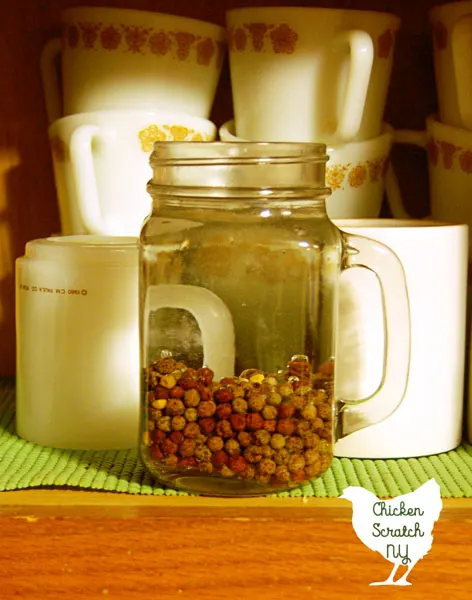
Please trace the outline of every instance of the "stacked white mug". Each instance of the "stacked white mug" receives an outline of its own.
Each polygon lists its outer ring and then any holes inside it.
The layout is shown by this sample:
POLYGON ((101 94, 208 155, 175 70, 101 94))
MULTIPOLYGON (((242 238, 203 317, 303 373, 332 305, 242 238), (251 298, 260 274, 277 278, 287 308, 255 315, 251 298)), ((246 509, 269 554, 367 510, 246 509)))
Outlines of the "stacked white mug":
MULTIPOLYGON (((469 66, 472 59, 472 0, 435 6, 429 13, 433 37, 433 50, 438 107, 438 114, 427 116, 425 131, 397 130, 394 135, 394 143, 410 144, 422 147, 427 151, 430 189, 430 216, 434 219, 472 224, 472 203, 470 199, 472 195, 472 86, 469 66)), ((400 218, 408 218, 408 212, 405 207, 393 172, 388 173, 387 193, 391 210, 394 216, 400 218)))
MULTIPOLYGON (((438 101, 438 114, 427 116, 425 129, 421 131, 397 130, 394 136, 395 143, 416 145, 425 149, 428 159, 430 207, 430 218, 452 222, 457 222, 472 226, 472 81, 470 75, 470 66, 472 58, 472 1, 468 0, 435 6, 429 13, 432 31, 436 88, 438 101)), ((399 218, 408 218, 409 214, 404 204, 395 175, 390 168, 387 175, 387 194, 392 214, 399 218)), ((472 357, 469 334, 469 382, 468 439, 472 442, 472 411, 470 407, 472 402, 472 357)), ((470 283, 470 266, 472 259, 472 236, 469 235, 468 245, 469 263, 469 276, 468 297, 469 329, 472 303, 472 287, 470 283)))
POLYGON ((145 186, 152 175, 148 160, 154 141, 213 141, 217 131, 209 117, 226 48, 226 33, 223 27, 202 21, 153 12, 108 8, 77 7, 65 10, 62 16, 64 27, 62 38, 49 41, 42 52, 41 66, 61 224, 61 235, 27 243, 24 257, 16 262, 17 300, 16 304, 17 358, 17 432, 30 441, 50 446, 86 449, 116 449, 137 446, 139 433, 139 387, 138 248, 137 239, 152 202, 145 186))
POLYGON ((401 20, 392 14, 369 11, 314 8, 260 7, 229 10, 227 14, 228 41, 234 113, 234 120, 225 124, 219 131, 222 141, 289 141, 326 143, 328 147, 327 184, 333 191, 327 202, 328 215, 332 218, 356 218, 377 217, 381 209, 384 187, 384 176, 389 159, 393 131, 383 120, 392 66, 395 39, 401 20))
MULTIPOLYGON (((400 20, 393 15, 364 11, 311 8, 253 8, 230 10, 227 16, 230 66, 235 118, 220 129, 221 140, 293 141, 326 143, 328 150, 326 181, 333 193, 327 200, 327 213, 342 229, 362 234, 385 244, 397 254, 403 265, 409 293, 410 319, 409 381, 400 408, 376 427, 359 431, 338 442, 335 447, 336 456, 367 458, 399 458, 444 452, 458 446, 461 438, 463 397, 466 267, 467 257, 467 227, 458 224, 379 219, 385 182, 396 181, 392 169, 387 169, 392 142, 400 137, 383 120, 391 69, 394 41, 400 20), (425 402, 429 408, 430 424, 418 429, 418 416, 424 414, 425 402), (397 434, 400 430, 405 434, 400 441, 397 434)), ((383 376, 385 356, 385 341, 379 334, 384 317, 383 304, 375 278, 367 279, 352 269, 341 279, 336 378, 338 394, 358 401, 372 393, 383 376)), ((434 215, 446 222, 458 217, 451 211, 444 215, 434 215)), ((387 193, 396 190, 390 185, 387 193)))
POLYGON ((146 191, 146 184, 151 175, 148 159, 154 141, 178 140, 211 141, 216 138, 216 126, 208 121, 226 48, 226 35, 223 28, 211 23, 172 15, 134 10, 96 7, 78 7, 65 10, 62 17, 64 27, 62 39, 49 40, 42 54, 41 67, 47 111, 50 122, 49 133, 63 234, 128 235, 137 236, 150 208, 150 198, 146 191), (62 65, 59 69, 56 61, 59 57, 62 65))

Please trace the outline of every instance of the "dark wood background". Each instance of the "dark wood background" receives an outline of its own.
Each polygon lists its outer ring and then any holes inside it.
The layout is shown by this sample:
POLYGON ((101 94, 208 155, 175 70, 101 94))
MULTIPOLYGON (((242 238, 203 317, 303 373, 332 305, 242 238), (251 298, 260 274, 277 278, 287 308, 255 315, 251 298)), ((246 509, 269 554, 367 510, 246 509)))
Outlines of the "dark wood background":
MULTIPOLYGON (((83 0, 75 3, 65 0, 0 0, 0 375, 12 375, 15 370, 14 260, 23 254, 26 241, 59 231, 59 220, 52 169, 47 137, 47 122, 42 93, 39 69, 40 50, 46 41, 60 32, 60 13, 65 7, 85 4, 161 11, 212 21, 224 25, 224 13, 228 8, 262 5, 312 6, 371 10, 393 12, 402 18, 402 26, 398 36, 389 98, 385 118, 396 128, 421 128, 427 115, 436 109, 431 37, 427 12, 433 5, 444 3, 427 0, 326 0, 322 2, 297 0, 107 0, 83 0)), ((422 216, 428 212, 427 160, 421 150, 399 148, 394 151, 393 161, 400 179, 407 205, 413 215, 422 216)), ((232 116, 232 107, 228 68, 225 64, 211 118, 219 125, 232 116)))

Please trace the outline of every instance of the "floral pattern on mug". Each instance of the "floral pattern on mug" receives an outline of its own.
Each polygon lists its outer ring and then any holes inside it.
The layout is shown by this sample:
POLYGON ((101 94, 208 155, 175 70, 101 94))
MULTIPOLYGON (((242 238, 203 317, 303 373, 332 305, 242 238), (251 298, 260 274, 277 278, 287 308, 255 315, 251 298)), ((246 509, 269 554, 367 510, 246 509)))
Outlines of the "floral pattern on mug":
POLYGON ((143 53, 142 48, 146 42, 151 29, 137 26, 127 26, 123 25, 122 27, 125 33, 125 40, 127 44, 129 51, 133 53, 143 53))
POLYGON ((443 50, 447 48, 448 42, 448 32, 446 26, 440 21, 438 21, 433 24, 433 33, 434 43, 437 50, 443 50))
POLYGON ((387 162, 384 157, 367 161, 367 166, 369 174, 370 181, 375 182, 380 181, 385 173, 385 166, 387 162))
POLYGON ((84 47, 87 48, 95 48, 95 43, 98 37, 98 33, 101 27, 101 23, 91 23, 89 22, 85 23, 79 22, 79 26, 84 47))
POLYGON ((179 32, 171 34, 175 37, 177 44, 177 56, 179 60, 183 61, 187 59, 189 55, 191 46, 198 38, 193 34, 185 32, 179 32))
POLYGON ((346 165, 336 165, 332 167, 327 167, 326 172, 326 184, 334 191, 342 188, 342 185, 350 165, 350 163, 346 165))
POLYGON ((122 35, 115 27, 109 26, 104 29, 100 34, 100 42, 102 47, 107 50, 116 50, 121 43, 122 35))
POLYGON ((264 37, 268 30, 274 27, 273 25, 268 25, 264 23, 250 23, 248 24, 244 24, 244 27, 248 30, 251 40, 253 48, 255 52, 261 52, 264 46, 264 37))
POLYGON ((164 56, 171 50, 172 45, 172 41, 170 37, 165 31, 160 31, 150 36, 148 43, 150 51, 154 54, 164 56))
POLYGON ((151 152, 153 147, 154 142, 161 141, 211 141, 212 137, 208 134, 199 132, 192 128, 180 125, 169 125, 165 124, 161 126, 152 124, 138 132, 138 135, 143 152, 151 152))
POLYGON ((348 176, 349 183, 351 186, 356 188, 361 186, 365 182, 367 178, 367 170, 366 166, 362 164, 358 164, 353 168, 349 171, 348 176))
POLYGON ((459 165, 462 171, 463 171, 467 174, 471 174, 472 172, 472 151, 470 150, 464 150, 459 156, 459 165))
POLYGON ((378 36, 377 45, 377 51, 378 57, 384 59, 388 59, 391 51, 393 47, 395 39, 395 32, 390 29, 386 29, 382 34, 378 36))
POLYGON ((226 42, 220 40, 216 41, 210 37, 204 38, 197 36, 190 32, 180 31, 175 32, 137 26, 79 22, 66 24, 63 29, 63 44, 72 49, 81 47, 87 49, 130 52, 134 54, 144 54, 148 52, 159 57, 168 55, 173 59, 181 61, 191 60, 201 66, 208 66, 213 63, 217 69, 221 69, 226 49, 226 42))
POLYGON ((280 53, 291 54, 295 51, 297 42, 299 37, 297 32, 291 28, 288 24, 282 23, 277 25, 262 23, 247 23, 242 26, 233 26, 228 28, 228 47, 232 50, 243 52, 247 49, 248 34, 251 41, 252 50, 258 53, 269 50, 271 48, 274 53, 280 53), (266 39, 268 43, 265 43, 266 39))
POLYGON ((358 163, 353 166, 352 163, 340 164, 336 164, 330 167, 328 164, 326 171, 326 185, 331 188, 333 192, 340 189, 344 189, 343 185, 346 181, 351 188, 359 188, 366 182, 377 183, 381 181, 385 175, 388 166, 389 156, 387 155, 368 160, 362 163, 358 163))
POLYGON ((238 27, 236 28, 231 28, 229 31, 228 42, 231 48, 240 51, 245 51, 247 44, 247 35, 243 28, 238 27))
POLYGON ((60 138, 57 134, 50 139, 50 145, 51 151, 54 161, 61 163, 65 162, 67 157, 67 147, 65 141, 60 138))
POLYGON ((200 41, 197 45, 196 49, 197 53, 197 64, 208 65, 210 62, 212 57, 216 51, 215 46, 211 38, 205 38, 204 40, 200 41))
POLYGON ((472 174, 472 148, 464 148, 451 143, 438 140, 431 138, 427 144, 429 160, 432 166, 436 167, 440 166, 447 170, 451 170, 456 167, 458 168, 467 175, 472 174), (440 162, 440 156, 442 159, 440 162))
POLYGON ((446 170, 452 169, 454 156, 458 148, 452 144, 448 142, 439 142, 440 147, 442 155, 443 164, 446 170))
POLYGON ((296 43, 298 39, 298 34, 286 24, 281 24, 272 31, 271 30, 270 36, 275 54, 276 53, 281 53, 292 54, 295 49, 296 43))

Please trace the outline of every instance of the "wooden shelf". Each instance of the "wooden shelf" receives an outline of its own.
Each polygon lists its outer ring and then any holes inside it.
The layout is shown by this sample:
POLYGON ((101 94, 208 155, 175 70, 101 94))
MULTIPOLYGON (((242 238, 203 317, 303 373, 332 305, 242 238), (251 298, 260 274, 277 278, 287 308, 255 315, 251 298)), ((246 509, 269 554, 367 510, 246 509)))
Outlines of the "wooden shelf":
POLYGON ((373 597, 396 598, 408 593, 408 599, 438 598, 448 594, 455 600, 468 597, 472 579, 472 499, 447 499, 434 531, 435 540, 431 552, 416 565, 410 576, 412 587, 369 588, 369 582, 386 579, 392 565, 361 544, 351 527, 351 503, 340 499, 264 498, 242 500, 168 496, 142 496, 84 491, 30 490, 0 493, 0 564, 1 598, 114 598, 130 600, 146 598, 169 599, 180 598, 218 600, 223 599, 292 600, 296 598, 341 598, 348 594, 355 598, 373 597))

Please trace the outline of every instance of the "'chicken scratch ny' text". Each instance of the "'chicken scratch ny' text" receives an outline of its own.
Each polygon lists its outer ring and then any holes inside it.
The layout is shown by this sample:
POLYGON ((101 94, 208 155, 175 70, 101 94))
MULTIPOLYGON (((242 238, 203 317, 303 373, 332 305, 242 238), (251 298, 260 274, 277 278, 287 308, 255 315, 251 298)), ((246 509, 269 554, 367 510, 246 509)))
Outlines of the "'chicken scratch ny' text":
MULTIPOLYGON (((416 521, 412 526, 404 525, 401 527, 383 527, 380 522, 373 523, 372 537, 376 538, 380 537, 389 538, 409 538, 424 537, 425 533, 421 530, 420 523, 416 521)), ((398 507, 391 506, 382 500, 373 504, 372 510, 374 515, 378 517, 419 517, 424 516, 425 512, 418 507, 407 507, 405 502, 401 501, 398 507)), ((403 550, 401 544, 393 544, 391 543, 386 545, 386 559, 401 559, 401 564, 408 565, 412 561, 409 557, 409 545, 405 542, 403 550)))
POLYGON ((375 516, 406 516, 410 517, 415 516, 424 516, 424 511, 417 507, 411 508, 413 507, 407 508, 404 501, 401 501, 398 507, 394 507, 389 505, 384 501, 380 501, 373 504, 373 512, 375 516))
POLYGON ((430 479, 416 490, 396 498, 381 500, 371 492, 359 486, 350 486, 344 490, 341 497, 351 501, 353 508, 352 524, 357 536, 368 548, 379 553, 393 564, 392 572, 385 581, 374 582, 369 585, 410 585, 407 577, 418 561, 430 551, 433 541, 433 524, 438 520, 442 507, 442 503, 439 486, 434 479, 430 479), (393 579, 400 564, 408 567, 406 571, 397 581, 393 579))

